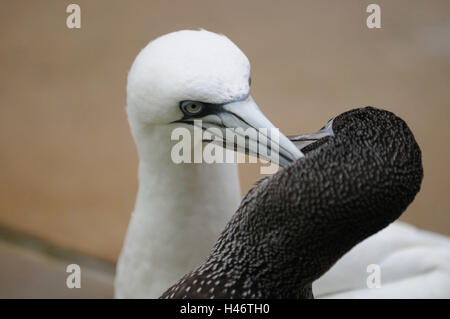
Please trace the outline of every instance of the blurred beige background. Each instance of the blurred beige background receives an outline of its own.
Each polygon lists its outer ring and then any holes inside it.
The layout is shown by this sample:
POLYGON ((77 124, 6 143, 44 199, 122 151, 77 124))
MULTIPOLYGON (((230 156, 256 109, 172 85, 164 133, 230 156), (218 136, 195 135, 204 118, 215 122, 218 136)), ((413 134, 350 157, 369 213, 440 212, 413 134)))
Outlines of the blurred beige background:
MULTIPOLYGON (((353 107, 371 105, 388 109, 405 119, 414 133, 422 149, 425 176, 421 191, 401 219, 423 228, 449 235, 450 185, 449 171, 450 61, 450 1, 313 1, 197 1, 75 1, 81 8, 82 29, 66 28, 66 7, 71 1, 0 1, 0 177, 0 225, 2 229, 28 235, 51 245, 112 263, 117 259, 134 202, 137 185, 137 156, 125 115, 127 71, 139 50, 158 35, 186 28, 203 28, 227 35, 246 53, 252 64, 252 94, 266 115, 287 135, 318 130, 328 119, 353 107), (365 22, 367 5, 373 2, 381 6, 382 29, 367 29, 365 22)), ((246 191, 258 177, 258 165, 245 164, 240 167, 242 190, 246 191)))

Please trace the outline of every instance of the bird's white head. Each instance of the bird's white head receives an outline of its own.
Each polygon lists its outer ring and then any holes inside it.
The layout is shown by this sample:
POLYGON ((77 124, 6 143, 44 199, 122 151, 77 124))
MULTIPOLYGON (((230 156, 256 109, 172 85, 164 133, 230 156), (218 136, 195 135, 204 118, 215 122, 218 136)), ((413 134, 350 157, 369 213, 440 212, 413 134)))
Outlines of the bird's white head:
MULTIPOLYGON (((127 95, 127 110, 131 126, 163 126, 176 123, 193 127, 195 120, 201 120, 209 127, 215 127, 222 130, 226 128, 274 128, 273 124, 262 114, 250 95, 250 64, 246 56, 234 43, 224 36, 204 30, 183 30, 162 36, 152 41, 139 53, 132 66, 128 76, 127 95)), ((285 136, 279 133, 279 164, 287 164, 303 155, 285 136)), ((248 145, 237 145, 239 149, 258 156, 258 151, 248 149, 248 145)))
POLYGON ((167 123, 180 119, 183 115, 179 107, 179 102, 187 100, 218 104, 239 99, 249 94, 250 65, 248 59, 238 47, 225 36, 203 30, 183 30, 162 36, 149 43, 139 54, 135 60, 128 76, 127 94, 128 112, 145 122, 162 124, 167 123))

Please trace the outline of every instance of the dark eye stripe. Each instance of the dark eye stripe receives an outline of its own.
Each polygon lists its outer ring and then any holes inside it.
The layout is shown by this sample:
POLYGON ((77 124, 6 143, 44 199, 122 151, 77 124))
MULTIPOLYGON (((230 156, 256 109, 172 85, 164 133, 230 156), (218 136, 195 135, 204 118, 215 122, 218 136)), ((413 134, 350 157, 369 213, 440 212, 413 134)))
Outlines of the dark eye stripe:
MULTIPOLYGON (((198 118, 202 118, 203 117, 211 114, 215 114, 223 112, 223 104, 217 104, 207 103, 195 101, 184 101, 180 102, 180 108, 183 113, 183 118, 179 120, 181 121, 181 122, 198 118), (189 103, 193 103, 202 105, 202 107, 201 111, 194 113, 188 112, 185 108, 188 104, 189 103)), ((176 121, 174 122, 178 122, 180 121, 176 121)))
POLYGON ((183 118, 177 121, 174 121, 174 123, 179 122, 185 122, 197 118, 201 118, 208 115, 221 113, 226 112, 223 107, 226 104, 230 103, 244 100, 248 98, 249 94, 246 94, 232 101, 221 104, 208 103, 204 102, 188 100, 181 101, 179 104, 180 109, 183 114, 183 118), (194 113, 190 112, 186 110, 186 106, 191 103, 201 105, 202 107, 201 111, 194 113))

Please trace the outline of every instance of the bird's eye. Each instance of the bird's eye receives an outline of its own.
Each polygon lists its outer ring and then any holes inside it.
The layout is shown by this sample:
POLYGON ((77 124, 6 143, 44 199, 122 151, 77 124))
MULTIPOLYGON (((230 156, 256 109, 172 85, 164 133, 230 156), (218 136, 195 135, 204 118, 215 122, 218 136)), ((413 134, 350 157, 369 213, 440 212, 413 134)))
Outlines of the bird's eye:
POLYGON ((184 101, 180 103, 180 107, 183 113, 187 115, 194 115, 198 114, 202 112, 204 108, 204 104, 200 102, 194 101, 184 101))

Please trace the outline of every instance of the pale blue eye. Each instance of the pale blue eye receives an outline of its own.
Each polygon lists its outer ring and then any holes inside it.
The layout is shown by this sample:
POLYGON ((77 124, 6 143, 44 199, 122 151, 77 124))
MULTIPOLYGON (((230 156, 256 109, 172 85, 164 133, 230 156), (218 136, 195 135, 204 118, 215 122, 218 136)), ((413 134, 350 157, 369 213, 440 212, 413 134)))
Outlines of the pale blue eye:
POLYGON ((204 108, 204 104, 200 102, 194 101, 184 101, 180 103, 180 107, 183 113, 187 115, 196 115, 202 112, 204 108))

